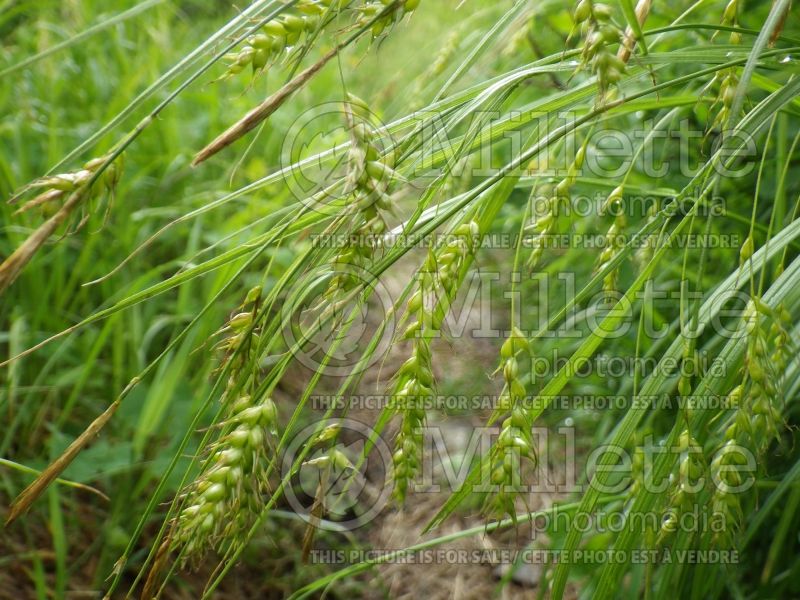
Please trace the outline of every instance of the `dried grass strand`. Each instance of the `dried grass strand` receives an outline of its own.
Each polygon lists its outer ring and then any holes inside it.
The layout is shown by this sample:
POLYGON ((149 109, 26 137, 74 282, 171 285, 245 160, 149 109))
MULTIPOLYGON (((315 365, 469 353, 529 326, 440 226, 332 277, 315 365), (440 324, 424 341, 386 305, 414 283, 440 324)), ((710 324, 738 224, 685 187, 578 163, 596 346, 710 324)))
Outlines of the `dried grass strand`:
POLYGON ((116 412, 121 403, 121 398, 118 398, 98 417, 93 421, 79 437, 75 439, 65 451, 52 463, 28 486, 22 491, 12 503, 5 525, 9 525, 26 512, 32 503, 37 500, 52 482, 57 479, 74 459, 96 436, 116 412))
POLYGON ((342 42, 331 50, 318 61, 302 72, 259 105, 246 114, 243 118, 230 127, 194 156, 192 166, 197 166, 234 143, 259 125, 273 114, 295 92, 302 87, 347 45, 347 42, 342 42))
POLYGON ((86 189, 82 189, 73 193, 56 213, 34 231, 0 266, 0 296, 11 286, 20 273, 46 241, 71 214, 84 198, 86 189))

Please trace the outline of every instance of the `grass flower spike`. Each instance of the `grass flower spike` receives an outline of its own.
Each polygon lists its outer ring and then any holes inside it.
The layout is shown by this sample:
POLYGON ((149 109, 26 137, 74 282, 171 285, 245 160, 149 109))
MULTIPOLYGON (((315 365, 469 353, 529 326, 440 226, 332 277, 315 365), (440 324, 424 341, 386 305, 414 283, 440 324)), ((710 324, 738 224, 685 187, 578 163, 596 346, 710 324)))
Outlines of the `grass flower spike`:
POLYGON ((394 391, 392 395, 395 411, 402 416, 400 430, 396 439, 393 460, 394 494, 400 502, 404 500, 410 486, 420 467, 422 458, 422 428, 425 424, 426 406, 433 396, 434 385, 430 343, 432 338, 437 336, 461 280, 467 259, 475 251, 479 229, 477 223, 473 221, 458 226, 439 250, 430 252, 423 271, 419 275, 419 286, 407 302, 407 316, 412 319, 403 336, 412 342, 412 354, 395 374, 394 391))

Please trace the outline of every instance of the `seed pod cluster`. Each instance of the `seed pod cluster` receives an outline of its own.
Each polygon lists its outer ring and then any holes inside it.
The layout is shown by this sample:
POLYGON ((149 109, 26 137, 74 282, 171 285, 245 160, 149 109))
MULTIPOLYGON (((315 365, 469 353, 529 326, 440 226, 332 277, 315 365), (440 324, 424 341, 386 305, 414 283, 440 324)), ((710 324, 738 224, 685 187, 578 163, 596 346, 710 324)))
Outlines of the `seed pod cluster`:
POLYGON ((773 349, 770 358, 770 362, 777 373, 783 373, 785 370, 794 353, 793 344, 787 328, 791 325, 791 315, 784 305, 782 304, 775 308, 769 330, 769 339, 773 349))
POLYGON ((400 177, 394 170, 393 157, 392 153, 383 153, 378 144, 379 132, 370 120, 372 115, 365 101, 352 94, 348 94, 347 102, 343 105, 346 124, 350 133, 351 142, 348 155, 347 193, 352 195, 353 206, 361 213, 364 220, 363 230, 365 234, 379 235, 385 231, 385 222, 378 210, 388 211, 392 208, 390 196, 390 185, 400 177))
MULTIPOLYGON (((36 196, 24 204, 16 213, 21 213, 38 206, 47 211, 48 206, 57 201, 62 200, 69 194, 80 191, 86 188, 99 169, 106 161, 108 157, 100 157, 89 160, 81 169, 65 173, 48 176, 38 179, 27 186, 24 191, 31 190, 43 190, 36 196)), ((113 197, 122 174, 123 164, 123 155, 121 155, 109 164, 98 179, 87 192, 90 199, 105 193, 113 197)))
POLYGON ((749 303, 745 313, 745 320, 748 338, 744 362, 745 374, 745 382, 749 381, 745 409, 751 410, 751 434, 757 453, 763 453, 771 440, 779 438, 779 428, 782 422, 780 411, 772 404, 779 399, 778 387, 779 382, 772 356, 782 356, 787 348, 783 343, 790 338, 782 325, 791 319, 787 311, 775 311, 756 297, 749 303), (768 322, 775 328, 771 330, 767 326, 768 322))
POLYGON ((347 243, 342 247, 333 260, 335 274, 327 294, 351 289, 358 282, 358 278, 348 267, 366 268, 371 261, 382 234, 388 229, 384 214, 392 209, 391 197, 392 185, 400 178, 393 168, 391 153, 383 154, 378 144, 379 133, 370 120, 371 114, 365 102, 352 94, 348 94, 348 100, 343 105, 346 124, 350 135, 350 147, 348 153, 348 169, 345 194, 348 199, 347 213, 355 216, 350 229, 347 243))
POLYGON ((226 401, 230 396, 234 396, 251 382, 251 363, 253 359, 253 351, 259 339, 258 328, 252 325, 258 312, 262 290, 261 286, 255 286, 248 292, 244 301, 237 309, 220 332, 226 335, 215 347, 224 352, 219 369, 228 368, 228 380, 222 400, 226 401))
MULTIPOLYGON (((476 221, 461 224, 456 228, 435 257, 435 267, 433 284, 439 288, 444 294, 445 303, 439 303, 444 307, 454 297, 460 283, 460 277, 462 269, 467 260, 476 250, 480 234, 480 230, 476 221)), ((437 315, 434 310, 434 327, 438 329, 445 315, 437 315)), ((434 267, 432 263, 428 267, 434 267)))
MULTIPOLYGON (((346 6, 354 5, 355 19, 352 27, 364 27, 395 2, 395 0, 334 2, 333 0, 300 0, 288 14, 284 14, 264 24, 259 32, 247 38, 239 51, 228 53, 225 58, 229 66, 220 79, 225 79, 241 73, 249 67, 254 75, 259 73, 281 59, 294 48, 303 47, 316 33, 334 20, 346 6)), ((380 36, 388 27, 416 9, 421 0, 401 0, 387 13, 376 20, 370 27, 373 38, 380 36)))
MULTIPOLYGON (((448 36, 432 62, 423 75, 417 78, 413 91, 410 95, 409 106, 415 108, 420 108, 426 105, 423 91, 428 85, 445 71, 452 61, 458 50, 460 42, 463 38, 460 31, 456 30, 451 32, 448 36)), ((452 185, 453 181, 449 177, 445 185, 452 185)))
POLYGON ((742 452, 742 448, 732 440, 728 440, 717 452, 710 466, 710 471, 714 485, 711 500, 711 509, 714 516, 721 519, 724 525, 719 531, 715 532, 715 542, 719 545, 725 547, 734 547, 733 535, 742 521, 743 514, 741 504, 741 494, 735 489, 742 484, 741 476, 737 468, 746 463, 746 457, 742 452))
POLYGON ((371 31, 373 38, 377 38, 385 32, 388 27, 401 20, 404 16, 413 12, 418 8, 421 0, 381 0, 364 3, 358 10, 360 14, 356 21, 356 26, 363 26, 369 23, 389 7, 395 5, 386 14, 376 20, 371 26, 371 31))
MULTIPOLYGON (((724 10, 721 22, 722 26, 734 27, 738 27, 738 13, 740 0, 730 0, 724 10)), ((741 34, 735 31, 730 33, 729 40, 731 44, 737 44, 741 43, 741 34)), ((713 35, 712 39, 716 36, 718 32, 713 35)))
POLYGON ((536 215, 535 222, 527 228, 535 236, 531 241, 531 252, 527 260, 528 268, 532 270, 536 268, 541 258, 551 236, 557 233, 560 217, 569 204, 571 199, 570 192, 582 167, 585 157, 586 147, 584 143, 578 150, 572 163, 568 169, 567 174, 554 188, 550 196, 542 206, 545 210, 540 210, 537 201, 537 209, 540 214, 536 215))
POLYGON ((249 290, 244 300, 220 331, 227 335, 216 346, 225 352, 219 369, 228 368, 228 381, 222 396, 224 407, 222 426, 226 431, 208 446, 200 474, 179 496, 184 499, 183 507, 175 521, 175 533, 172 538, 173 549, 180 549, 185 560, 199 558, 207 549, 219 547, 220 542, 233 539, 249 526, 251 516, 257 514, 266 484, 264 476, 269 438, 277 434, 277 409, 272 399, 266 396, 255 399, 244 390, 253 386, 252 365, 258 338, 254 324, 263 291, 260 285, 249 290))
POLYGON ((726 467, 743 464, 744 456, 742 452, 744 447, 759 455, 764 455, 773 439, 780 439, 780 428, 783 422, 781 414, 774 404, 780 396, 779 389, 781 383, 776 374, 782 372, 793 351, 786 327, 790 322, 790 316, 783 306, 773 309, 761 301, 758 297, 754 297, 746 308, 743 317, 747 338, 742 381, 729 392, 726 405, 732 409, 732 414, 721 424, 724 431, 722 445, 711 465, 712 476, 717 479, 712 498, 712 508, 715 514, 723 517, 726 527, 718 536, 718 543, 731 547, 733 541, 730 536, 742 519, 741 494, 729 490, 741 483, 739 473, 726 467))
MULTIPOLYGON (((603 213, 611 211, 614 216, 614 221, 605 236, 605 243, 596 267, 597 272, 602 271, 612 260, 618 251, 624 246, 622 234, 626 225, 625 213, 622 206, 623 192, 623 186, 618 186, 610 193, 603 206, 603 213)), ((603 279, 603 291, 608 296, 616 292, 619 273, 619 267, 609 272, 603 279)))
POLYGON ((277 410, 272 398, 266 397, 257 400, 248 395, 242 395, 231 404, 226 424, 231 429, 211 445, 201 474, 183 493, 184 505, 176 519, 172 542, 174 549, 179 549, 183 560, 200 558, 208 549, 220 549, 225 542, 233 541, 246 532, 262 506, 262 496, 266 489, 265 470, 270 437, 277 433, 277 410))
POLYGON ((615 52, 610 49, 611 45, 617 44, 623 39, 623 31, 612 20, 612 8, 608 5, 590 0, 580 0, 576 7, 573 16, 576 27, 582 27, 582 37, 584 41, 581 56, 581 67, 590 69, 593 74, 597 76, 600 89, 603 94, 612 85, 618 83, 625 71, 626 64, 615 52))
POLYGON ((645 470, 645 454, 644 449, 641 445, 636 444, 633 449, 631 460, 631 484, 626 492, 626 503, 632 502, 643 488, 647 474, 645 470))
POLYGON ((743 444, 752 444, 755 451, 760 454, 766 450, 771 440, 779 438, 782 419, 780 412, 773 403, 779 400, 780 381, 776 374, 783 371, 793 352, 790 337, 786 328, 790 321, 790 315, 782 305, 774 310, 755 296, 748 305, 743 316, 747 338, 742 382, 730 394, 731 405, 738 408, 726 423, 725 439, 743 444))
POLYGON ((438 52, 429 69, 428 74, 433 77, 441 75, 450 63, 458 50, 460 42, 462 41, 462 35, 457 30, 448 35, 444 44, 438 52))
POLYGON ((253 74, 258 74, 270 65, 278 61, 291 49, 310 37, 322 26, 330 22, 338 10, 332 0, 300 0, 295 6, 292 13, 282 15, 264 24, 259 32, 247 38, 243 47, 238 51, 227 54, 225 58, 229 65, 222 78, 225 79, 240 73, 249 67, 253 74))
POLYGON ((681 359, 680 372, 677 386, 678 394, 685 399, 692 395, 693 388, 693 381, 698 377, 702 376, 701 367, 702 362, 700 356, 695 347, 695 341, 693 338, 683 337, 683 349, 681 359))
POLYGON ((403 337, 413 341, 412 355, 401 367, 395 376, 393 398, 395 410, 403 415, 400 430, 396 439, 393 460, 394 495, 401 503, 405 499, 410 484, 418 472, 422 456, 422 430, 426 416, 425 406, 433 395, 433 381, 430 339, 440 327, 458 287, 467 258, 475 251, 479 229, 475 221, 459 225, 437 253, 430 252, 419 278, 419 287, 408 300, 407 313, 412 321, 405 331, 403 337))
POLYGON ((516 498, 526 489, 522 484, 522 466, 523 460, 536 464, 536 456, 531 424, 526 411, 520 406, 516 406, 502 423, 499 438, 490 453, 490 465, 492 492, 486 499, 483 510, 487 514, 500 518, 506 515, 516 519, 516 498))
POLYGON ((321 470, 331 468, 343 471, 353 470, 354 466, 346 455, 339 449, 335 447, 331 447, 322 454, 314 458, 304 462, 303 465, 307 466, 311 466, 321 470))
POLYGON ((680 515, 693 509, 697 502, 697 497, 702 488, 699 482, 706 470, 703 451, 701 446, 687 429, 680 433, 678 445, 679 455, 678 472, 671 475, 671 489, 669 505, 662 520, 659 536, 659 543, 663 543, 670 535, 676 531, 679 521, 680 515))
POLYGON ((327 444, 327 448, 310 459, 303 462, 303 466, 312 467, 320 472, 320 484, 318 488, 316 502, 320 517, 324 514, 328 507, 325 506, 325 495, 330 489, 330 477, 333 476, 336 483, 345 483, 355 472, 356 468, 345 453, 338 447, 334 443, 339 431, 338 425, 328 426, 312 444, 317 445, 327 444))
POLYGON ((505 383, 505 387, 499 403, 500 409, 505 411, 510 410, 526 397, 526 389, 519 376, 518 355, 523 352, 530 352, 530 344, 518 327, 514 326, 510 332, 510 336, 506 339, 501 347, 501 354, 502 362, 500 368, 502 370, 505 383))
POLYGON ((403 334, 403 339, 412 339, 426 336, 439 330, 449 309, 451 301, 459 288, 463 268, 468 258, 476 251, 479 240, 479 226, 474 220, 457 227, 438 250, 430 252, 419 274, 419 287, 408 300, 408 314, 415 317, 403 334))
POLYGON ((739 78, 736 66, 731 68, 718 72, 710 85, 720 84, 716 98, 712 107, 720 106, 711 127, 712 129, 724 127, 729 118, 741 116, 731 114, 731 109, 733 105, 737 88, 739 83, 739 78))
POLYGON ((328 511, 336 510, 334 506, 328 505, 328 500, 330 495, 335 505, 337 498, 342 498, 341 492, 335 491, 335 486, 341 484, 349 486, 356 469, 346 454, 334 444, 341 430, 339 424, 332 424, 324 428, 311 442, 311 446, 326 445, 327 447, 313 458, 305 461, 302 465, 318 470, 318 483, 313 503, 309 512, 309 519, 303 539, 302 554, 302 560, 306 562, 312 549, 316 533, 320 525, 320 521, 328 511))
POLYGON ((414 340, 412 355, 401 367, 397 373, 393 400, 396 410, 402 414, 400 429, 396 438, 393 456, 394 497, 401 503, 405 500, 409 486, 418 472, 421 464, 423 439, 422 432, 426 417, 425 405, 433 396, 433 381, 430 344, 428 339, 420 337, 414 340))
POLYGON ((515 499, 522 489, 521 485, 522 475, 521 471, 523 459, 535 464, 536 460, 531 420, 523 402, 526 396, 526 389, 519 376, 519 368, 518 357, 521 353, 530 351, 529 342, 518 328, 513 327, 510 335, 501 346, 502 370, 506 386, 499 402, 499 411, 506 415, 501 424, 499 437, 489 456, 492 490, 484 505, 484 511, 488 514, 501 518, 506 515, 516 518, 515 499))
MULTIPOLYGON (((636 266, 640 271, 646 267, 652 259, 658 244, 658 235, 653 232, 641 241, 641 243, 637 249, 633 259, 636 266)), ((658 205, 654 203, 648 207, 646 218, 646 222, 648 226, 653 223, 657 217, 658 211, 658 205)))

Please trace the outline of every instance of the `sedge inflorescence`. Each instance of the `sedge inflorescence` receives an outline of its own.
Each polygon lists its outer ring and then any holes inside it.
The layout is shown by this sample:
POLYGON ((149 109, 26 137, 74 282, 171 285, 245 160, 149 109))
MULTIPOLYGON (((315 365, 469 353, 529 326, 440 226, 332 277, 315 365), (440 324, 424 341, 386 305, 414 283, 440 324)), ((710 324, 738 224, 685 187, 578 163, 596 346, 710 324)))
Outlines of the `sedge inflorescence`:
POLYGON ((34 190, 38 192, 36 196, 26 202, 16 212, 21 213, 38 206, 45 213, 51 212, 58 202, 63 201, 71 194, 82 194, 91 200, 105 195, 113 199, 117 187, 122 175, 123 165, 123 155, 120 155, 106 165, 102 173, 97 173, 110 158, 106 156, 94 158, 85 163, 82 168, 72 171, 43 177, 34 181, 24 188, 23 193, 30 190, 34 190))
POLYGON ((377 38, 391 25, 413 11, 418 7, 420 0, 388 0, 365 2, 363 0, 343 2, 331 0, 299 0, 289 11, 265 23, 256 34, 249 36, 239 51, 228 53, 225 58, 229 65, 221 79, 226 79, 241 73, 249 67, 255 76, 283 59, 295 49, 306 50, 319 32, 335 21, 338 16, 347 9, 351 9, 354 15, 352 27, 356 28, 369 26, 372 36, 377 38))
POLYGON ((560 222, 566 212, 571 200, 571 191, 581 171, 586 152, 585 144, 578 149, 572 162, 568 168, 566 176, 553 187, 552 191, 543 203, 537 202, 534 217, 534 222, 527 228, 533 237, 531 243, 531 251, 527 260, 527 266, 532 271, 538 266, 551 239, 560 229, 560 222))
POLYGON ((338 10, 338 4, 330 0, 300 0, 295 6, 294 11, 271 20, 264 24, 259 32, 247 38, 243 47, 236 52, 228 53, 225 58, 230 65, 222 78, 227 78, 240 73, 250 66, 253 74, 258 74, 270 65, 284 58, 291 48, 300 46, 324 25, 330 22, 338 10))
POLYGON ((502 418, 499 435, 489 454, 486 466, 490 474, 491 492, 486 498, 483 509, 488 514, 500 518, 507 515, 516 520, 516 499, 522 490, 522 466, 525 461, 535 465, 537 461, 532 430, 533 423, 525 406, 526 390, 519 373, 519 361, 525 353, 531 352, 529 342, 517 327, 513 327, 510 334, 501 347, 501 364, 499 368, 503 373, 504 387, 495 416, 502 418))
POLYGON ((774 309, 756 297, 747 305, 744 318, 747 340, 742 381, 731 393, 731 402, 737 409, 726 426, 725 439, 753 445, 755 451, 760 454, 764 452, 772 439, 778 439, 780 435, 781 413, 775 404, 781 399, 779 374, 783 372, 792 353, 791 339, 786 327, 790 321, 790 315, 782 305, 774 309))
POLYGON ((381 236, 387 229, 386 214, 392 211, 391 195, 393 184, 401 178, 393 169, 393 154, 382 152, 378 144, 379 132, 372 120, 372 115, 364 101, 349 93, 347 100, 343 105, 346 124, 350 137, 350 145, 347 157, 347 171, 344 194, 347 204, 341 219, 347 221, 347 241, 337 252, 332 261, 334 273, 327 295, 329 297, 353 288, 361 279, 357 272, 367 268, 381 242, 381 236))
POLYGON ((183 492, 184 500, 183 507, 178 515, 173 540, 174 545, 181 548, 182 555, 187 559, 202 556, 206 550, 219 548, 224 542, 234 540, 246 531, 263 505, 263 497, 267 490, 265 468, 268 462, 269 437, 276 435, 277 411, 274 401, 269 397, 255 399, 248 395, 242 395, 233 402, 225 422, 232 430, 221 437, 208 448, 210 453, 203 466, 203 473, 183 492))
POLYGON ((733 542, 731 537, 743 519, 741 494, 734 491, 741 483, 741 476, 735 467, 744 464, 746 457, 742 451, 743 447, 757 457, 763 457, 771 443, 779 440, 783 422, 778 403, 782 397, 780 374, 784 372, 793 351, 790 335, 787 330, 790 320, 789 312, 782 306, 772 308, 756 296, 748 303, 743 318, 746 343, 742 380, 728 395, 728 405, 732 407, 732 413, 721 425, 724 431, 722 445, 712 465, 712 471, 719 478, 712 497, 713 510, 725 518, 726 528, 717 536, 719 543, 730 546, 733 542))
POLYGON ((217 426, 222 430, 218 437, 207 445, 200 473, 180 494, 180 511, 175 519, 171 541, 172 547, 180 552, 184 560, 199 558, 209 549, 218 549, 244 534, 263 505, 263 498, 268 491, 267 470, 271 460, 272 441, 277 433, 278 415, 275 403, 267 392, 257 390, 250 366, 255 354, 257 335, 254 323, 258 311, 261 287, 257 287, 250 291, 238 312, 231 317, 223 330, 227 335, 218 346, 226 351, 222 364, 229 372, 228 384, 223 394, 222 419, 217 426))
POLYGON ((364 5, 358 8, 359 16, 356 22, 356 26, 364 26, 372 22, 371 29, 373 37, 377 37, 383 34, 388 27, 402 19, 404 16, 413 12, 418 8, 421 0, 381 0, 379 1, 365 2, 364 5))
MULTIPOLYGON (((604 246, 598 259, 596 269, 597 273, 604 270, 611 262, 624 245, 623 232, 626 225, 625 213, 622 206, 623 194, 623 186, 617 186, 608 196, 603 206, 603 213, 611 213, 614 217, 614 221, 606 233, 604 246)), ((603 290, 607 297, 611 297, 616 292, 619 273, 619 266, 606 273, 603 279, 603 290)))
POLYGON ((430 344, 433 337, 437 335, 457 290, 469 258, 475 251, 480 230, 475 220, 459 225, 438 252, 431 251, 419 276, 419 285, 409 299, 407 305, 407 314, 412 320, 402 337, 413 342, 412 354, 395 374, 393 398, 395 411, 402 415, 400 430, 396 438, 393 459, 394 494, 401 503, 405 498, 409 487, 420 467, 422 456, 422 428, 425 424, 427 400, 432 397, 434 384, 430 344))
POLYGON ((583 46, 581 52, 581 66, 590 70, 597 78, 601 94, 608 90, 610 86, 619 82, 626 69, 625 61, 609 47, 622 41, 623 31, 613 22, 612 15, 613 11, 609 5, 589 0, 579 0, 572 17, 577 27, 581 27, 582 32, 583 46))

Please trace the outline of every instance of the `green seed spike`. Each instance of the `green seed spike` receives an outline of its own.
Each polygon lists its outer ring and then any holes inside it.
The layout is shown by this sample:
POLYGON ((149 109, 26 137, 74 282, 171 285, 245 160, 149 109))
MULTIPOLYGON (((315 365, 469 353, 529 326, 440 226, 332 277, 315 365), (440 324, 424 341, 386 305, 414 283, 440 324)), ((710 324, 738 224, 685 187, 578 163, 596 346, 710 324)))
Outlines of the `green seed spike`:
MULTIPOLYGON (((333 260, 333 265, 347 265, 368 270, 380 241, 380 236, 388 229, 384 212, 391 213, 392 207, 390 195, 396 182, 400 179, 399 175, 380 158, 380 152, 374 141, 378 136, 365 116, 370 113, 364 101, 348 93, 347 100, 344 104, 345 123, 351 134, 351 146, 348 153, 348 166, 346 196, 355 215, 347 236, 348 242, 338 250, 333 260), (354 107, 362 118, 356 118, 354 107)), ((335 276, 325 294, 325 298, 334 298, 351 290, 351 286, 347 279, 335 276)))

